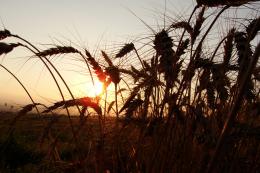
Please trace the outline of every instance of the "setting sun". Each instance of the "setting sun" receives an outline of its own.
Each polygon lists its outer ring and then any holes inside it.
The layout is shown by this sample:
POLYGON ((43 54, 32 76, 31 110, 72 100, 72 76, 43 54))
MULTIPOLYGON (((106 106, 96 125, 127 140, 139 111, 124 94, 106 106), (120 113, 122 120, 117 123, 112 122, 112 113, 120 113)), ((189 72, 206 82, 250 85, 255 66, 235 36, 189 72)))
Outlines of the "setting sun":
POLYGON ((94 97, 102 94, 103 90, 103 83, 97 80, 96 82, 95 80, 94 87, 92 84, 91 87, 88 88, 91 90, 87 91, 88 95, 94 97))

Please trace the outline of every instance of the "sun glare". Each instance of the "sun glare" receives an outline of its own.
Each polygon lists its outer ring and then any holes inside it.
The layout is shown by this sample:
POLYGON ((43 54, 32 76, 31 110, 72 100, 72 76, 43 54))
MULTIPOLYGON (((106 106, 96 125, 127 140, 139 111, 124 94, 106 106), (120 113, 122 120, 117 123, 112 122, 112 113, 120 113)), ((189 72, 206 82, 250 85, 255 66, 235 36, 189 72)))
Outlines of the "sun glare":
POLYGON ((98 95, 102 94, 103 90, 103 83, 99 81, 95 81, 94 87, 92 84, 89 91, 87 91, 90 96, 94 97, 95 96, 100 96, 98 95))

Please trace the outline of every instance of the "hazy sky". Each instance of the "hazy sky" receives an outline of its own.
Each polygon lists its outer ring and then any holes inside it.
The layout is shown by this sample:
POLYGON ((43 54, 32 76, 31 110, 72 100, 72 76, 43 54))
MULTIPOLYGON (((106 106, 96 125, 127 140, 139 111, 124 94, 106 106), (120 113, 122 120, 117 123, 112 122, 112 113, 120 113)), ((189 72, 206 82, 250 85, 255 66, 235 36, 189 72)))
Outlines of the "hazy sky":
MULTIPOLYGON (((96 48, 110 51, 113 49, 118 50, 123 44, 145 36, 152 33, 136 16, 137 16, 146 22, 150 26, 156 30, 162 29, 164 22, 165 1, 166 3, 166 20, 166 24, 170 24, 172 19, 186 19, 195 5, 195 0, 94 0, 0 0, 0 15, 1 21, 0 26, 1 30, 5 28, 27 39, 37 46, 42 49, 50 47, 50 44, 68 45, 72 45, 78 48, 87 48, 90 52, 94 53, 96 48), (137 15, 135 16, 129 11, 131 10, 137 15)), ((59 93, 46 69, 37 58, 28 56, 33 54, 21 48, 19 48, 5 56, 0 56, 0 63, 4 65, 14 73, 24 84, 29 90, 37 102, 42 102, 49 103, 56 101, 61 100, 59 93)), ((76 61, 74 56, 70 54, 70 57, 57 56, 52 58, 54 63, 60 71, 72 89, 76 96, 83 96, 88 95, 91 90, 90 78, 86 76, 86 65, 81 62, 76 61)), ((0 106, 5 102, 10 102, 10 104, 25 103, 31 103, 23 90, 11 76, 0 68, 0 106)), ((15 41, 6 39, 10 42, 15 41)))
MULTIPOLYGON (((148 23, 148 24, 155 25, 159 18, 161 18, 164 10, 164 0, 91 0, 39 0, 9 0, 7 1, 1 0, 0 13, 3 23, 7 28, 28 38, 34 41, 49 41, 51 37, 57 37, 64 36, 70 39, 76 39, 73 37, 78 37, 77 34, 84 40, 87 42, 96 42, 103 34, 105 38, 111 38, 116 39, 123 36, 126 37, 141 31, 143 31, 144 27, 136 17, 128 11, 128 9, 132 10, 138 16, 148 23)), ((194 5, 193 0, 182 1, 184 0, 166 0, 166 6, 170 9, 166 12, 170 13, 173 12, 179 15, 183 15, 187 9, 191 9, 194 5)))
MULTIPOLYGON (((1 4, 0 9, 1 24, 0 25, 1 29, 6 28, 12 32, 21 36, 27 39, 37 46, 43 49, 49 44, 59 44, 84 46, 92 52, 98 47, 101 49, 117 48, 124 43, 131 41, 135 38, 142 37, 142 33, 147 33, 151 32, 130 11, 130 10, 152 27, 158 29, 163 26, 162 20, 165 7, 165 0, 151 0, 74 0, 7 0, 9 1, 0 0, 1 4)), ((29 57, 30 53, 23 49, 18 49, 5 56, 1 56, 0 63, 4 65, 12 71, 24 84, 29 90, 37 102, 42 102, 49 103, 60 99, 59 93, 46 69, 38 59, 29 57)), ((62 56, 54 57, 54 63, 65 77, 74 92, 77 96, 87 95, 91 89, 90 80, 84 73, 86 69, 82 64, 72 60, 64 60, 62 56)), ((16 105, 18 103, 31 103, 25 93, 15 80, 7 73, 0 68, 0 105, 6 102, 16 105)), ((183 16, 188 11, 192 9, 195 3, 191 0, 185 1, 181 0, 166 0, 167 15, 172 16, 183 16)), ((12 40, 4 40, 11 42, 12 40)))

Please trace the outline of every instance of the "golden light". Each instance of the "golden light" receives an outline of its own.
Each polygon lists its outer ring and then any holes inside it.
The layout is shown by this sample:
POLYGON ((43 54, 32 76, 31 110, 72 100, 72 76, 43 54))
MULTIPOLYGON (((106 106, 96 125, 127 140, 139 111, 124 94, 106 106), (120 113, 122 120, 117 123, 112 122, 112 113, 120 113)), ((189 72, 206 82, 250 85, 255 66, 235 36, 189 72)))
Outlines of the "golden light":
POLYGON ((103 93, 103 83, 97 80, 94 82, 94 87, 92 83, 90 87, 88 87, 87 95, 92 97, 99 96, 103 93))

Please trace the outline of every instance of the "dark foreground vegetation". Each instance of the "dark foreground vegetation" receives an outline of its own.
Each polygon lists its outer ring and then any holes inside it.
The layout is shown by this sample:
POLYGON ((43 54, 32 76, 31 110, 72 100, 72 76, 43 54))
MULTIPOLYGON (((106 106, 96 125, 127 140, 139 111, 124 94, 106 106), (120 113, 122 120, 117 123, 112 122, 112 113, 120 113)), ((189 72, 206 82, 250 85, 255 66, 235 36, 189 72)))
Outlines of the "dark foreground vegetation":
POLYGON ((157 32, 150 28, 153 35, 149 37, 147 43, 139 48, 140 44, 134 42, 125 44, 120 51, 108 53, 104 51, 94 57, 87 49, 68 46, 55 46, 45 50, 41 50, 23 38, 5 29, 0 32, 0 55, 9 53, 19 47, 29 50, 47 68, 58 88, 62 100, 51 105, 44 105, 34 100, 27 88, 16 76, 3 65, 0 66, 17 80, 30 98, 32 103, 25 106, 15 114, 1 115, 0 167, 2 172, 72 172, 85 173, 90 172, 137 173, 192 172, 196 173, 227 172, 259 172, 260 168, 260 103, 259 92, 260 68, 259 64, 260 46, 258 32, 260 28, 259 7, 259 2, 247 0, 232 1, 226 0, 207 1, 197 0, 197 5, 187 19, 172 19, 167 26, 157 32), (87 97, 75 98, 66 82, 66 77, 61 75, 50 57, 63 54, 67 57, 72 54, 82 60, 89 70, 89 76, 94 84, 96 78, 104 84, 104 93, 94 98, 87 97), (246 7, 252 18, 234 18, 230 16, 221 17, 230 10, 240 10, 246 7), (107 88, 110 84, 114 86, 114 95, 112 99, 107 97, 108 93, 107 88), (220 32, 216 32, 216 24, 229 25, 220 32), (65 109, 66 116, 56 115, 55 111, 65 109), (12 37, 16 42, 6 43, 4 39, 12 37), (72 109, 77 111, 77 117, 71 116, 72 109), (64 98, 64 91, 69 93, 71 98, 64 98), (123 67, 117 62, 121 60, 126 62, 123 67), (25 115, 35 109, 37 114, 25 115), (113 114, 114 118, 107 116, 113 114))

